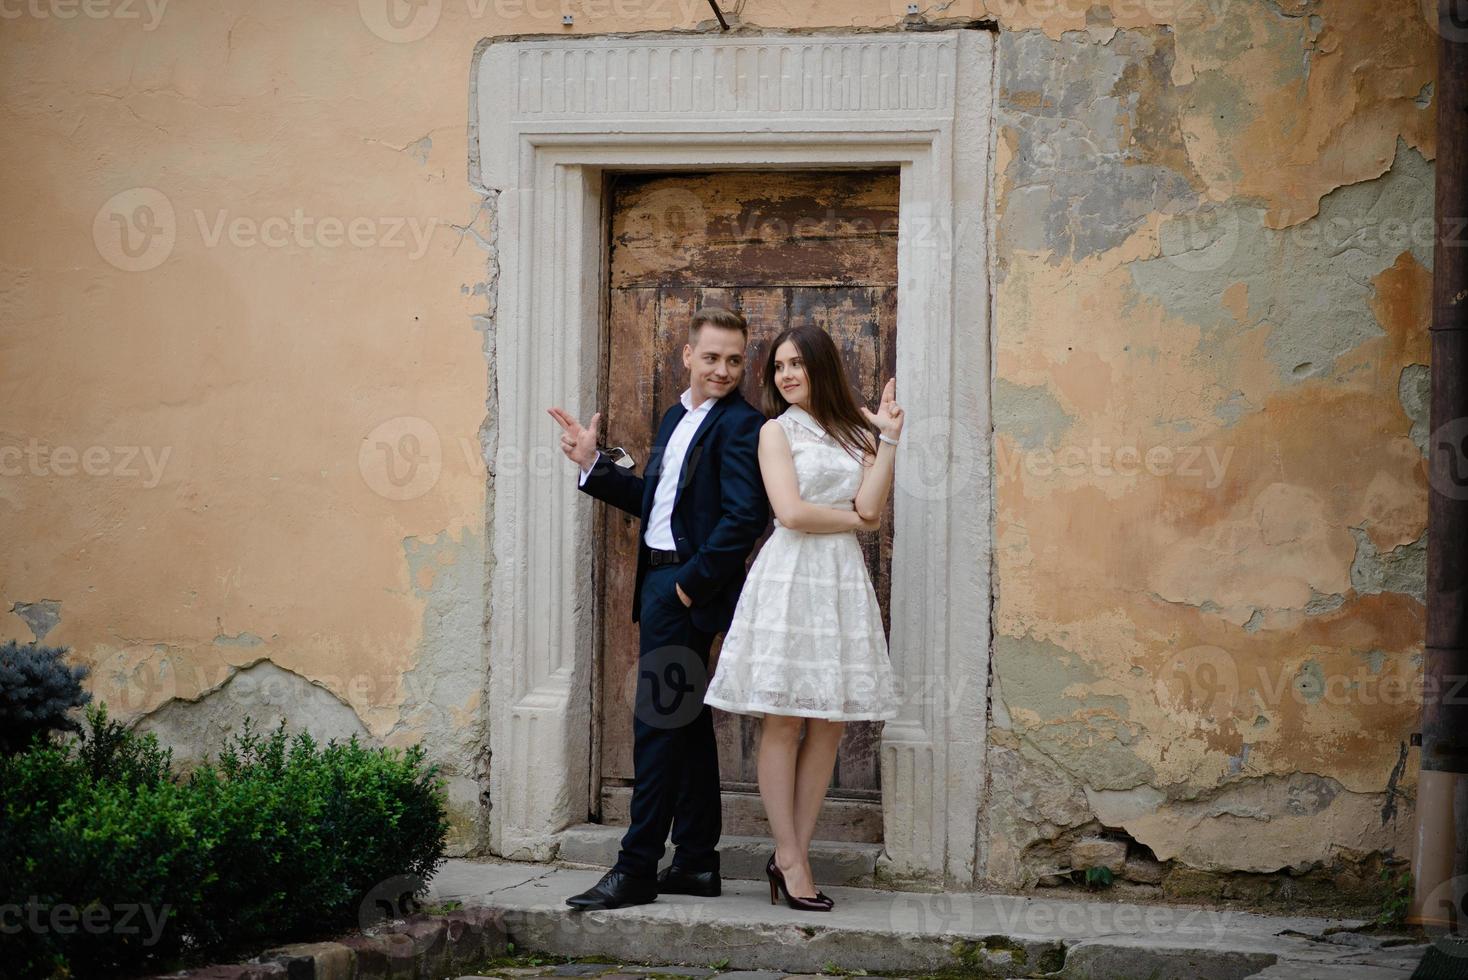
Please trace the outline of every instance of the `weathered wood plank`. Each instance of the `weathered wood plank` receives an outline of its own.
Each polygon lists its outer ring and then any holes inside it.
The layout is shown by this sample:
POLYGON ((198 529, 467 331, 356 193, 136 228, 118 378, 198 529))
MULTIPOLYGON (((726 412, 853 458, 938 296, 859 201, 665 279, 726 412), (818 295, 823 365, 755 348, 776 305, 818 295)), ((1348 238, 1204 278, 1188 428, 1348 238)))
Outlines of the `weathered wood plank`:
POLYGON ((626 174, 614 177, 617 204, 611 219, 611 287, 690 285, 896 285, 898 172, 806 171, 779 172, 723 171, 710 173, 666 175, 626 174))

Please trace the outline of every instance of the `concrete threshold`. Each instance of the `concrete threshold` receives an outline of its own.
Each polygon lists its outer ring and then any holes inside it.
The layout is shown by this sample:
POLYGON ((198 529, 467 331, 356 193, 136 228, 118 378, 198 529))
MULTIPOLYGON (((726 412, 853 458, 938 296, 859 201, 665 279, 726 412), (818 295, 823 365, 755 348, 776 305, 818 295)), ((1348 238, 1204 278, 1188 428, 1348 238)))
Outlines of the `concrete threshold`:
MULTIPOLYGON (((827 883, 863 887, 875 886, 877 862, 883 850, 880 844, 825 841, 812 841, 811 864, 816 879, 824 889, 827 883)), ((571 827, 559 834, 557 856, 561 864, 609 868, 615 863, 626 828, 587 823, 571 827)), ((768 837, 725 835, 721 836, 718 847, 722 878, 765 881, 765 867, 774 847, 768 837)), ((670 845, 662 863, 664 867, 671 862, 672 849, 670 845)))
POLYGON ((654 903, 608 911, 574 912, 563 901, 594 884, 604 872, 541 864, 455 859, 446 863, 431 884, 430 902, 457 900, 466 906, 495 909, 515 947, 563 956, 601 956, 625 963, 683 963, 705 976, 712 963, 722 970, 758 970, 794 974, 851 971, 908 975, 953 972, 979 977, 1047 977, 1094 980, 1408 980, 1426 946, 1350 932, 1363 921, 1303 916, 1269 916, 1223 909, 963 892, 917 893, 821 884, 837 905, 831 912, 801 912, 770 903, 767 883, 724 877, 721 897, 662 896, 654 903))

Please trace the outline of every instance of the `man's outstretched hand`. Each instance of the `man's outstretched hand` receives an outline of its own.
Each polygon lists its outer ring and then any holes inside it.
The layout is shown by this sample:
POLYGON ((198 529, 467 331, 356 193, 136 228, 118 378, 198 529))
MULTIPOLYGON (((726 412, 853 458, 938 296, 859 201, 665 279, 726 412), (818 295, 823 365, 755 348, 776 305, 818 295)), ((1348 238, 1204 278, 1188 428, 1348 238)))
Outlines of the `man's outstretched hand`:
POLYGON ((577 420, 560 408, 552 407, 546 411, 562 426, 561 447, 566 456, 574 462, 582 469, 588 469, 595 460, 597 453, 596 444, 600 419, 600 413, 593 414, 589 427, 582 427, 577 420))

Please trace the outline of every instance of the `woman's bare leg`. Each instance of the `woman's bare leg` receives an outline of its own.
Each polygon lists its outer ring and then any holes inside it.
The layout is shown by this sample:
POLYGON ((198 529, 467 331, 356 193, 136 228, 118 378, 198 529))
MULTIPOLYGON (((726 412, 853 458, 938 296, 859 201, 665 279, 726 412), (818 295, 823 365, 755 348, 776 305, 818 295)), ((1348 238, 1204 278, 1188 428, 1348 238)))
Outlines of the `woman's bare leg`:
POLYGON ((808 894, 813 896, 816 891, 809 862, 809 850, 819 816, 830 782, 839 745, 844 729, 844 722, 811 718, 807 720, 808 726, 796 760, 794 795, 794 825, 804 874, 812 880, 812 890, 808 894))
POLYGON ((794 896, 813 897, 815 893, 803 855, 801 837, 796 824, 796 777, 801 728, 805 718, 775 715, 766 713, 761 723, 757 760, 759 790, 776 845, 776 865, 786 877, 786 888, 794 896))

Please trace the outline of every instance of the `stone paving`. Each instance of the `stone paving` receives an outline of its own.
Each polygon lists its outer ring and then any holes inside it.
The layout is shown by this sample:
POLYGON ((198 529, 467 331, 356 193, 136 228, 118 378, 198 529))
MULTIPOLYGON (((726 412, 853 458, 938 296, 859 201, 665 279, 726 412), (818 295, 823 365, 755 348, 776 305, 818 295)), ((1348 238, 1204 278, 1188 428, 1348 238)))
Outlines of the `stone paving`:
MULTIPOLYGON (((498 969, 484 974, 463 975, 455 980, 512 980, 529 977, 569 977, 602 980, 641 980, 648 977, 682 978, 728 980, 845 980, 841 975, 809 974, 792 974, 775 971, 757 971, 721 970, 687 966, 649 966, 622 964, 594 964, 575 963, 551 967, 498 969)), ((898 980, 917 980, 917 978, 898 978, 898 980)))
POLYGON ((458 859, 449 861, 431 883, 431 900, 495 909, 518 948, 541 950, 561 960, 604 960, 544 966, 538 975, 488 971, 483 976, 569 976, 634 978, 656 975, 745 980, 861 974, 915 977, 937 975, 1183 980, 1408 980, 1427 947, 1418 939, 1370 935, 1362 921, 1304 915, 1272 916, 1219 908, 978 893, 918 893, 826 886, 838 905, 831 912, 799 912, 769 903, 766 883, 725 878, 722 897, 710 899, 671 895, 650 904, 608 911, 576 912, 565 906, 564 899, 596 883, 602 872, 536 864, 458 859), (698 965, 653 969, 629 963, 679 962, 698 965))

